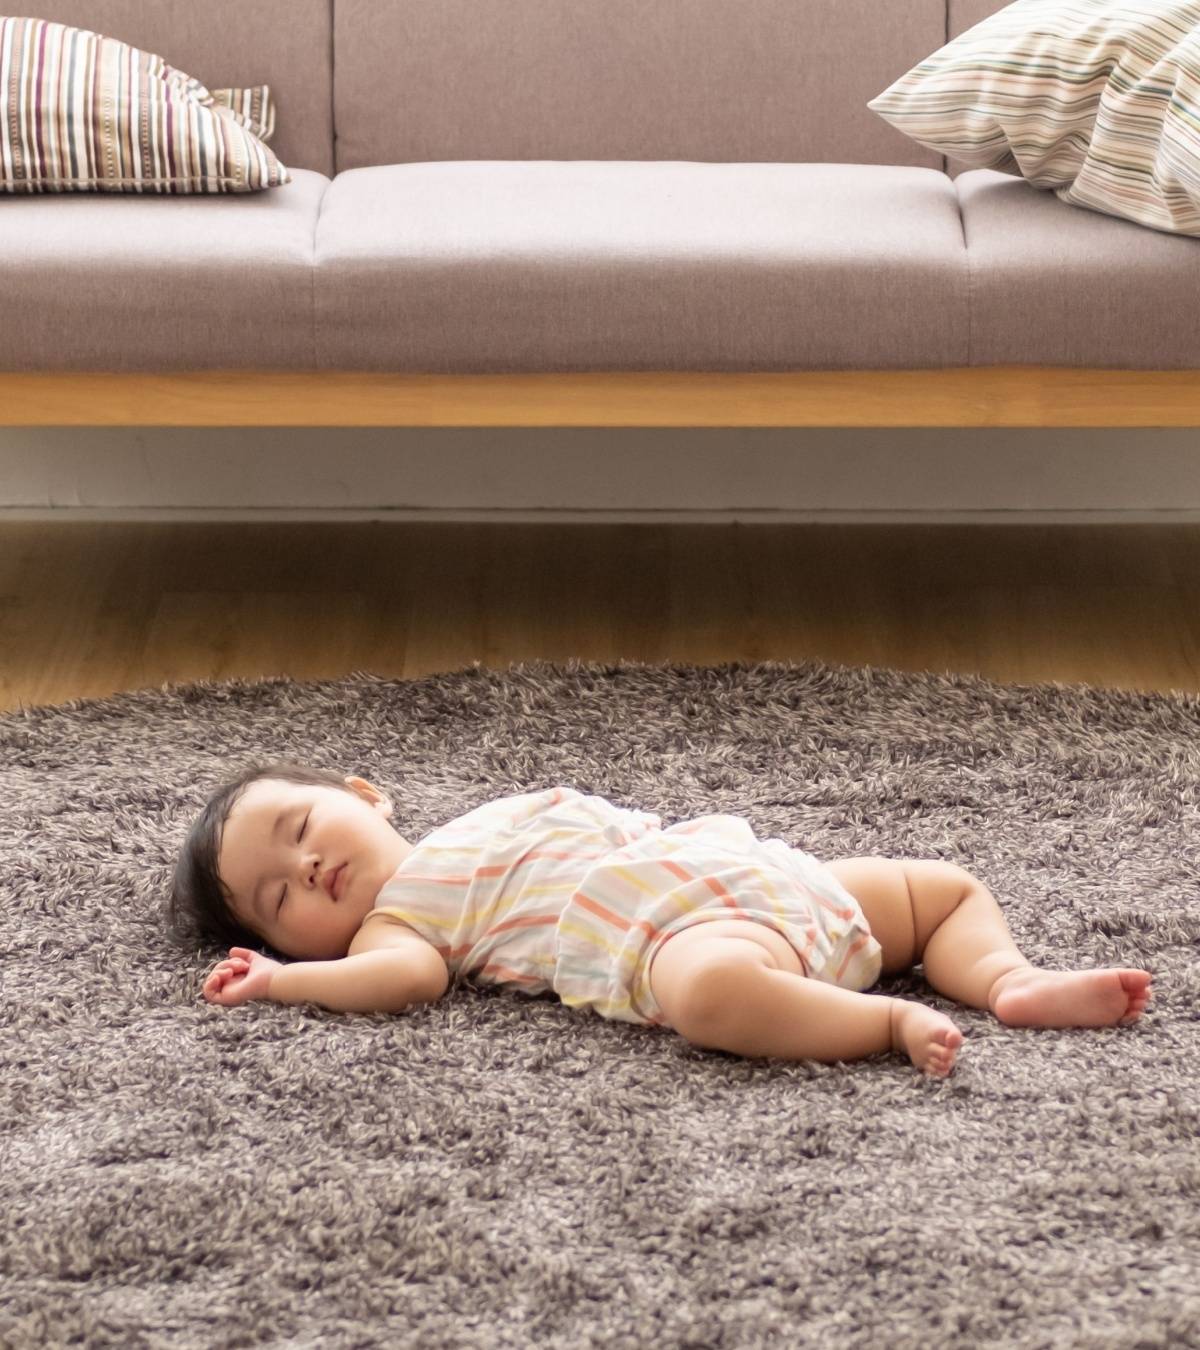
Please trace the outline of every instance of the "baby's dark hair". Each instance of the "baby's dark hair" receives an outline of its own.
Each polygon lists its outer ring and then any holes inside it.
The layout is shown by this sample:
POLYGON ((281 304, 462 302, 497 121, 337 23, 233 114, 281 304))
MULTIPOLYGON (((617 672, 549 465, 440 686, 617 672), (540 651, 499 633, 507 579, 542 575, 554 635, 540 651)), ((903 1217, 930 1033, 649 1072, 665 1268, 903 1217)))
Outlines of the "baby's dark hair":
POLYGON ((231 907, 232 894, 218 874, 217 867, 224 827, 234 807, 251 783, 268 779, 338 788, 353 793, 340 773, 284 761, 251 765, 238 776, 220 787, 210 798, 190 830, 176 864, 167 914, 176 940, 185 944, 197 941, 221 948, 237 945, 260 949, 271 944, 241 924, 231 907))

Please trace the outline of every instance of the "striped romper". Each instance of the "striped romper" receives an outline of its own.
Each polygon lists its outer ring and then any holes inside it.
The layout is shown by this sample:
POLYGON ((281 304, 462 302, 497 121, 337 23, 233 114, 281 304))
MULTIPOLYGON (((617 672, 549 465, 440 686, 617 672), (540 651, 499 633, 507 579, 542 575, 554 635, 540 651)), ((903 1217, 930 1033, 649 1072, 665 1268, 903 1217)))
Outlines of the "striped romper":
POLYGON ((777 838, 759 841, 744 818, 719 814, 701 816, 663 829, 660 816, 615 806, 604 798, 560 786, 490 801, 422 838, 383 887, 364 922, 391 922, 411 927, 440 951, 452 981, 505 986, 534 995, 553 991, 566 1006, 592 1009, 603 1017, 645 1025, 668 1025, 649 983, 650 964, 665 940, 693 924, 733 918, 757 921, 778 931, 794 946, 807 976, 856 991, 869 988, 880 976, 882 952, 856 900, 817 859, 777 838))

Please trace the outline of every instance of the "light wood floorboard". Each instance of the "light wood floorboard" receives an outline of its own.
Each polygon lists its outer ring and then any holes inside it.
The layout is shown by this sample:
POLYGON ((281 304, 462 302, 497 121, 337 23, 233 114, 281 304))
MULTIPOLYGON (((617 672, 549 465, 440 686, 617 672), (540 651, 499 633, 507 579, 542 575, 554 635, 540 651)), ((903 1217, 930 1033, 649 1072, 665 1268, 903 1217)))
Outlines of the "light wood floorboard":
POLYGON ((387 677, 415 677, 479 663, 494 668, 536 659, 699 663, 816 658, 839 664, 981 674, 1004 682, 1062 681, 1131 689, 1197 692, 1200 663, 1200 529, 1167 525, 638 525, 393 523, 16 523, 0 526, 0 710, 201 679, 285 675, 299 679, 337 678, 359 669, 387 677))

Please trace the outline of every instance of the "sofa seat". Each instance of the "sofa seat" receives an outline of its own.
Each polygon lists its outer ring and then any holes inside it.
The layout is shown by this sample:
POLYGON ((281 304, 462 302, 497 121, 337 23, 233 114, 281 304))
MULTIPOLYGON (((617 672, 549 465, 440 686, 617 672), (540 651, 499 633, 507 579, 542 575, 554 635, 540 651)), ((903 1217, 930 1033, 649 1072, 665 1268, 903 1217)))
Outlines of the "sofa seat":
POLYGON ((322 370, 457 373, 694 370, 728 371, 916 369, 1024 365, 1170 370, 1200 368, 1200 330, 1193 305, 1178 302, 1200 283, 1200 242, 1069 205, 1011 175, 980 169, 956 177, 912 165, 571 161, 439 161, 354 168, 334 177, 298 168, 285 188, 243 196, 146 197, 69 194, 6 198, 0 211, 0 371, 322 370))
POLYGON ((322 369, 494 373, 605 370, 748 370, 941 367, 967 364, 968 292, 958 200, 953 181, 939 170, 904 166, 809 163, 713 163, 686 161, 475 161, 412 162, 347 170, 336 175, 322 205, 316 239, 316 318, 318 361, 322 369))
POLYGON ((991 170, 969 170, 955 177, 971 274, 970 366, 1037 364, 1052 366, 1171 370, 1200 368, 1200 239, 1169 233, 1063 202, 1049 190, 1038 189, 1021 178, 991 170))
POLYGON ((0 371, 112 370, 135 371, 250 368, 314 369, 312 246, 320 205, 331 180, 320 172, 290 168, 294 181, 279 189, 255 194, 154 196, 72 193, 3 197, 0 204, 0 371))

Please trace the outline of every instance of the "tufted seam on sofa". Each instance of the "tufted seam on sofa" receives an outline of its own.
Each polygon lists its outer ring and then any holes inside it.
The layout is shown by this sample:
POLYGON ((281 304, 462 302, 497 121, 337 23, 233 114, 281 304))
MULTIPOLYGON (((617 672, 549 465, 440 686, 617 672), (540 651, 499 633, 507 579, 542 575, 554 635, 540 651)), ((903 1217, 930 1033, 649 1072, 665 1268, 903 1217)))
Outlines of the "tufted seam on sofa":
MULTIPOLYGON (((950 8, 951 0, 945 0, 944 11, 943 46, 948 44, 951 40, 950 33, 951 20, 950 13, 950 8)), ((949 177, 949 159, 946 154, 942 154, 942 171, 949 177)))
POLYGON ((337 73, 336 50, 337 23, 336 0, 329 0, 328 52, 330 67, 329 91, 332 162, 332 173, 323 190, 314 222, 310 271, 311 297, 313 370, 319 369, 317 297, 316 285, 317 277, 316 245, 325 197, 338 173, 337 152, 337 106, 336 89, 337 73))
POLYGON ((314 221, 311 243, 310 270, 311 320, 313 370, 319 370, 317 298, 316 286, 317 276, 316 244, 325 197, 332 185, 333 179, 329 179, 323 189, 314 221))
MULTIPOLYGON (((954 186, 960 218, 967 275, 967 367, 972 367, 973 325, 974 298, 973 293, 973 273, 970 251, 967 244, 965 214, 957 184, 957 177, 950 180, 954 186)), ((951 0, 945 0, 944 13, 944 30, 943 43, 947 44, 952 40, 951 29, 951 0)), ((949 177, 950 161, 948 156, 942 155, 943 171, 949 177)))
POLYGON ((972 366, 973 326, 974 298, 973 293, 973 271, 970 251, 967 238, 965 215, 960 194, 957 187, 957 178, 954 183, 962 233, 967 275, 967 297, 968 301, 967 318, 967 367, 972 366))

